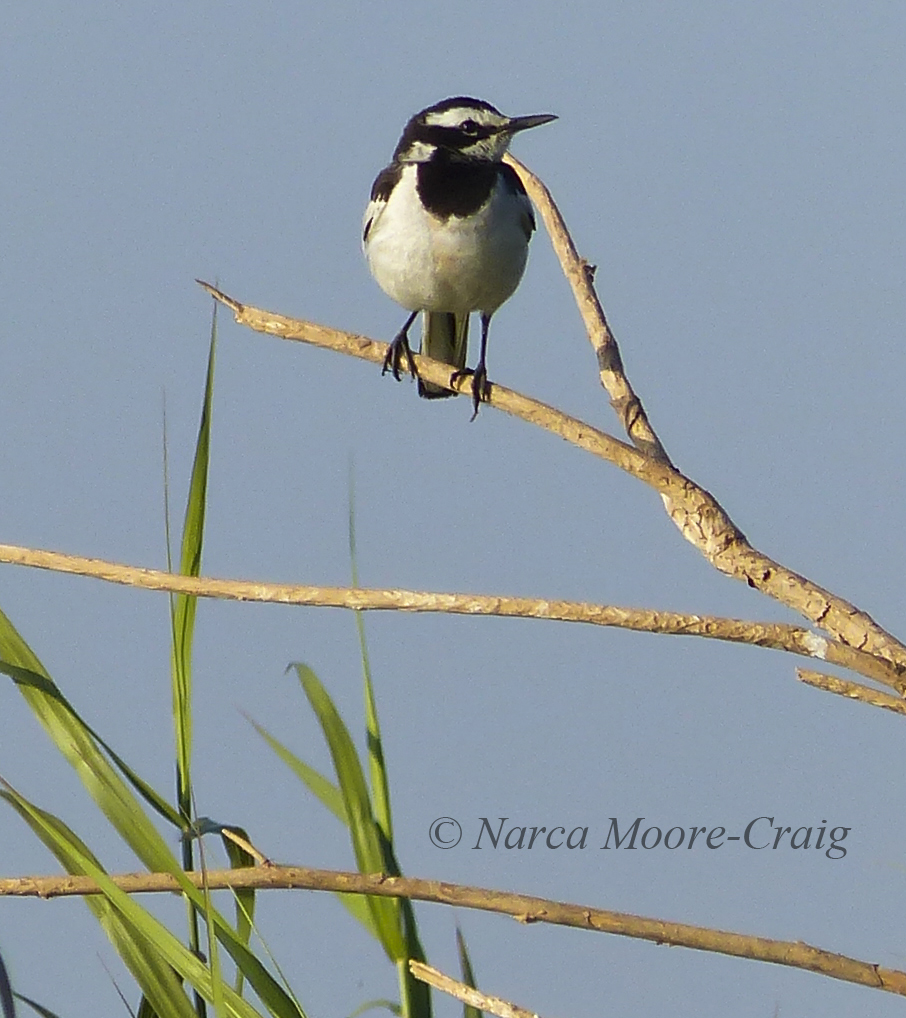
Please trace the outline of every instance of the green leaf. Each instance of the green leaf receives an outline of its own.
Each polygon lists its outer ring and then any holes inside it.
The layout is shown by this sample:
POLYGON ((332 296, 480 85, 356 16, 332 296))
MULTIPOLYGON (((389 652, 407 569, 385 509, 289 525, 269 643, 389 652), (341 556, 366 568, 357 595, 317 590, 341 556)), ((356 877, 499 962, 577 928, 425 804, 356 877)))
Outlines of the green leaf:
MULTIPOLYGON (((176 759, 177 808, 185 826, 191 824, 193 809, 191 768, 193 737, 192 692, 192 654, 197 598, 189 595, 170 594, 171 633, 171 680, 176 759)), ((217 324, 217 305, 215 301, 213 310, 205 389, 184 520, 180 556, 180 573, 189 576, 200 576, 206 510, 217 324)), ((189 908, 189 943, 196 953, 200 951, 200 935, 197 911, 189 908)), ((167 552, 168 563, 172 570, 170 545, 168 481, 166 474, 166 438, 165 434, 165 492, 167 552)), ((193 846, 189 839, 182 841, 182 865, 187 870, 194 868, 193 846)))
POLYGON ((80 728, 102 748, 139 794, 159 815, 178 828, 182 826, 179 816, 162 796, 133 770, 123 758, 85 721, 54 684, 30 649, 6 617, 0 611, 0 673, 5 673, 13 679, 52 738, 56 741, 55 733, 65 728, 65 714, 69 716, 75 727, 80 728), (58 704, 60 709, 54 723, 48 718, 54 704, 41 701, 42 694, 58 704), (19 667, 14 661, 29 660, 36 668, 19 667))
MULTIPOLYGON (((251 888, 233 889, 236 900, 235 911, 237 936, 241 942, 248 946, 253 928, 256 899, 255 890, 251 888)), ((231 868, 255 868, 257 859, 228 835, 226 830, 238 835, 244 842, 249 842, 248 834, 243 828, 232 826, 223 830, 221 835, 231 868)), ((235 991, 242 994, 243 976, 240 970, 236 975, 235 991)))
MULTIPOLYGON (((171 655, 174 718, 176 737, 178 802, 181 815, 188 821, 191 817, 192 690, 192 651, 197 598, 189 595, 171 595, 172 650, 171 655)), ((213 313, 204 397, 184 521, 180 557, 180 573, 189 576, 200 576, 207 497, 217 324, 217 306, 215 301, 213 313)))
MULTIPOLYGON (((466 942, 458 923, 456 929, 456 940, 462 978, 464 984, 474 989, 478 989, 466 942)), ((478 1008, 472 1005, 464 1004, 463 1009, 463 1018, 483 1018, 483 1012, 478 1008)))
MULTIPOLYGON (((350 826, 342 793, 338 787, 299 758, 281 742, 246 714, 247 718, 278 756, 325 806, 348 828, 350 826)), ((360 895, 337 892, 337 896, 354 918, 362 924, 374 938, 380 940, 380 935, 367 899, 360 895)))
MULTIPOLYGON (((22 994, 14 993, 15 998, 25 1003, 43 1018, 61 1018, 57 1013, 47 1008, 30 998, 22 994)), ((4 1009, 4 1015, 7 1015, 5 1008, 4 1009)), ((12 1011, 8 1014, 12 1015, 12 1011)))
MULTIPOLYGON (((50 678, 37 658, 6 617, 0 611, 0 671, 10 676, 57 747, 74 769, 96 803, 123 839, 151 872, 169 872, 179 881, 184 894, 202 911, 204 906, 203 894, 185 878, 180 866, 165 840, 99 748, 88 729, 50 678)), ((219 914, 216 913, 217 935, 259 996, 276 1014, 297 1016, 299 1010, 219 914)))
MULTIPOLYGON (((360 873, 385 873, 385 856, 381 832, 373 816, 367 785, 352 739, 333 702, 315 674, 309 667, 298 663, 293 665, 311 705, 321 725, 334 765, 340 789, 343 795, 357 865, 360 873)), ((405 956, 406 947, 400 926, 400 909, 398 901, 368 896, 367 900, 379 933, 380 941, 390 959, 395 962, 405 956)))
POLYGON ((14 995, 11 984, 5 964, 0 954, 0 1010, 2 1010, 3 1018, 15 1018, 15 1006, 14 995))
POLYGON ((407 1018, 430 1018, 432 1011, 431 987, 413 976, 408 965, 409 958, 426 962, 426 955, 420 942, 412 903, 407 899, 399 899, 403 922, 403 928, 406 945, 406 957, 397 962, 399 983, 403 1013, 407 1018))
MULTIPOLYGON (((144 936, 120 914, 109 897, 90 895, 85 900, 141 988, 158 1013, 177 1018, 195 1018, 195 1013, 172 966, 162 959, 156 945, 162 938, 154 931, 147 940, 149 928, 144 936)), ((58 818, 36 807, 5 783, 6 790, 0 796, 13 806, 69 873, 89 875, 114 887, 102 870, 98 861, 83 842, 58 818)))
MULTIPOLYGON (((373 802, 374 816, 383 833, 386 844, 393 844, 392 819, 388 777, 385 764, 371 673, 363 616, 362 612, 354 611, 362 663, 366 716, 367 743, 373 802)), ((350 462, 349 491, 348 536, 353 588, 359 586, 355 520, 355 494, 353 466, 350 462)), ((394 875, 400 875, 398 871, 387 870, 394 875)))
POLYGON ((253 719, 246 714, 248 720, 276 754, 296 775, 325 807, 339 819, 347 828, 349 824, 344 799, 339 787, 303 761, 281 742, 253 719))
POLYGON ((159 1018, 159 1017, 147 998, 143 994, 137 1014, 137 1018, 159 1018))
POLYGON ((0 611, 0 672, 9 675, 56 746, 73 768, 100 809, 129 846, 150 870, 170 872, 176 865, 176 860, 166 843, 101 750, 89 729, 53 682, 40 662, 4 614, 0 611))
MULTIPOLYGON (((207 883, 207 869, 203 845, 199 852, 203 876, 204 916, 206 927, 209 969, 211 980, 211 1000, 217 1018, 228 1018, 226 988, 223 979, 220 961, 220 952, 215 928, 214 913, 210 889, 207 883)), ((241 990, 243 979, 241 972, 237 974, 238 985, 235 991, 236 996, 241 998, 241 990)), ((238 938, 242 943, 247 944, 247 939, 238 938)))
MULTIPOLYGON (((214 990, 210 971, 157 920, 111 881, 86 845, 59 819, 31 804, 4 782, 7 791, 0 795, 12 804, 69 872, 87 875, 99 884, 104 894, 86 896, 86 902, 95 913, 156 1012, 170 1017, 195 1014, 179 982, 183 978, 208 1000, 213 1000, 214 990), (180 998, 190 1010, 183 1012, 180 998), (162 1000, 162 992, 172 999, 162 1000)), ((278 1018, 306 1018, 302 1010, 237 939, 217 911, 211 907, 207 909, 215 925, 217 938, 234 960, 266 1007, 278 1018)), ((222 987, 227 1014, 238 1018, 252 1018, 259 1014, 226 985, 222 987)), ((200 911, 205 911, 205 896, 187 881, 178 867, 174 874, 200 911)))

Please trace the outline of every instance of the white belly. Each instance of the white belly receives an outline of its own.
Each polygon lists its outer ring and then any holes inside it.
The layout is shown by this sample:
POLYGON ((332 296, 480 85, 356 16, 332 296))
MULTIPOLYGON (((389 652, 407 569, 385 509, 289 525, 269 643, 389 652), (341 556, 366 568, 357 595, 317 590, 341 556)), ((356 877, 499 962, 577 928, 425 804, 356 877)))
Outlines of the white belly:
POLYGON ((528 249, 527 216, 522 202, 498 182, 487 203, 475 214, 467 218, 452 216, 442 220, 427 213, 419 201, 415 186, 416 166, 408 165, 385 205, 373 218, 364 249, 373 276, 388 295, 408 310, 444 311, 463 314, 474 311, 493 312, 514 293, 524 271, 528 249))

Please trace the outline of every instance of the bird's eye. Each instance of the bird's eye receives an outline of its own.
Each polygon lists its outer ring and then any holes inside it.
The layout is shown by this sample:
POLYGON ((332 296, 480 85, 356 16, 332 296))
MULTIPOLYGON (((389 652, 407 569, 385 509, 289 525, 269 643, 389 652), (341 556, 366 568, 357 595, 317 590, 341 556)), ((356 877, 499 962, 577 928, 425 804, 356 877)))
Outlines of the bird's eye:
POLYGON ((461 125, 461 129, 465 134, 473 135, 478 132, 479 125, 473 119, 466 119, 461 125))

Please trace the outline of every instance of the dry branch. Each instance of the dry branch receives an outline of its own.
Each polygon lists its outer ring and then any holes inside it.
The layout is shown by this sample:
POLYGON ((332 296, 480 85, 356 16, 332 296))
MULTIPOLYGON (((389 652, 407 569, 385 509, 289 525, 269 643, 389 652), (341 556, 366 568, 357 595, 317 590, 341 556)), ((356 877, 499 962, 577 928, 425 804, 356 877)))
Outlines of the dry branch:
MULTIPOLYGON (((569 281, 598 360, 602 382, 626 432, 639 449, 647 449, 668 468, 674 482, 658 488, 663 497, 668 514, 681 532, 717 569, 744 582, 797 611, 845 643, 891 662, 902 672, 906 670, 906 647, 858 608, 771 559, 753 547, 713 497, 673 467, 626 376, 615 337, 609 327, 586 261, 579 257, 563 219, 546 185, 514 157, 507 156, 541 215, 565 275, 569 281)), ((897 686, 899 693, 906 694, 906 681, 897 686)))
MULTIPOLYGON (((551 407, 493 383, 488 404, 537 425, 610 462, 654 488, 664 498, 671 516, 685 537, 696 546, 715 568, 756 588, 803 615, 842 642, 892 665, 896 691, 906 693, 906 647, 858 608, 772 560, 752 547, 713 496, 668 464, 551 407)), ((378 364, 383 363, 388 345, 360 336, 241 304, 210 285, 201 283, 213 297, 231 309, 237 322, 259 332, 335 350, 378 364)), ((425 380, 464 391, 469 384, 468 379, 452 382, 448 365, 416 355, 417 370, 425 380)))
POLYGON ((414 960, 409 960, 409 970, 415 978, 454 997, 464 1003, 501 1018, 540 1018, 537 1014, 494 996, 489 996, 476 989, 450 977, 427 964, 414 960))
POLYGON ((576 602, 495 595, 441 593, 392 589, 374 589, 281 584, 187 576, 62 553, 0 544, 0 563, 8 563, 85 576, 139 588, 220 599, 368 610, 388 610, 545 619, 581 623, 668 635, 694 636, 779 650, 845 667, 876 681, 896 688, 899 674, 885 662, 802 628, 790 625, 576 602))
POLYGON ((856 700, 906 716, 906 701, 901 697, 895 697, 858 683, 806 669, 797 669, 797 676, 800 681, 815 688, 856 700))
POLYGON ((531 199, 539 211, 565 276, 571 287, 597 361, 601 381, 628 437, 640 451, 672 467, 672 463, 648 419, 640 400, 625 374, 619 349, 593 284, 594 268, 584 259, 579 256, 565 223, 547 187, 516 158, 508 153, 504 158, 518 173, 531 199))
MULTIPOLYGON (((639 916, 489 889, 411 878, 272 865, 243 869, 184 873, 195 886, 217 889, 303 889, 399 897, 509 915, 526 924, 538 922, 624 936, 662 944, 685 947, 806 970, 832 978, 906 996, 906 973, 823 950, 801 942, 782 941, 639 916)), ((81 876, 8 878, 0 880, 0 896, 37 897, 77 896, 102 893, 94 880, 81 876)), ((163 873, 137 873, 111 876, 110 880, 127 893, 180 892, 176 877, 163 873)))
MULTIPOLYGON (((790 607, 844 643, 892 665, 898 674, 894 688, 906 695, 906 647, 862 610, 756 550, 713 496, 675 468, 663 448, 625 374, 618 347, 592 283, 593 272, 576 251, 560 213, 544 185, 517 160, 507 157, 518 173, 547 226, 564 273, 571 284, 599 364, 601 378, 634 448, 562 412, 493 383, 489 404, 542 427, 607 460, 653 487, 662 497, 670 517, 686 539, 696 547, 714 567, 790 607)), ((382 364, 388 347, 364 337, 244 305, 206 283, 198 281, 216 299, 231 309, 237 322, 258 331, 327 348, 382 364)), ((452 380, 449 367, 424 357, 415 358, 419 374, 429 381, 465 392, 470 383, 468 379, 452 380)))

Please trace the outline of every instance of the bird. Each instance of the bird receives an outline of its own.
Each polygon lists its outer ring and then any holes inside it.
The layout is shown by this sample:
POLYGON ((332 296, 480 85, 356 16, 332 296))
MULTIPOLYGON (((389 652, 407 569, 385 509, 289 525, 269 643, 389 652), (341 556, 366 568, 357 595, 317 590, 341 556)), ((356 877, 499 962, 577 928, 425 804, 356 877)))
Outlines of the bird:
POLYGON ((451 389, 419 378, 407 335, 418 313, 425 313, 420 353, 452 366, 451 383, 470 374, 474 421, 480 404, 489 397, 486 363, 488 329, 492 315, 515 291, 523 274, 535 221, 531 203, 515 170, 501 160, 516 133, 557 120, 552 113, 508 118, 489 102, 465 96, 447 98, 418 112, 408 120, 390 162, 375 178, 363 223, 363 250, 372 275, 386 294, 411 313, 391 343, 382 367, 399 381, 402 362, 417 381, 419 395, 432 400, 458 394, 451 389), (476 369, 466 369, 469 318, 472 312, 480 312, 481 342, 476 369))

